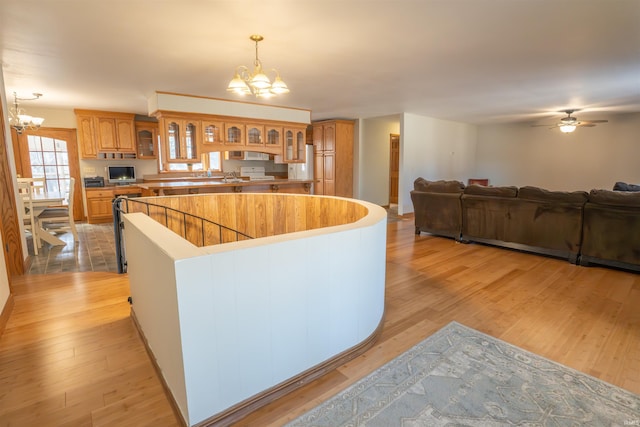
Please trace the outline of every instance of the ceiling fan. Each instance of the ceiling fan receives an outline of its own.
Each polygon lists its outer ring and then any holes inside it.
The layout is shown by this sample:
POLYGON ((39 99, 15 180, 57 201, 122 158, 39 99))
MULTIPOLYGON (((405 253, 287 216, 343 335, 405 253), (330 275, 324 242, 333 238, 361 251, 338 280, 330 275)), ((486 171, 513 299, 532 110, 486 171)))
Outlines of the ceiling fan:
POLYGON ((592 127, 596 126, 596 123, 607 123, 609 120, 599 120, 579 121, 576 117, 572 116, 573 113, 580 110, 569 109, 561 111, 568 115, 565 117, 561 118, 559 123, 552 125, 531 125, 535 127, 538 126, 550 126, 549 129, 559 128, 561 132, 565 133, 569 133, 574 131, 578 127, 592 127))

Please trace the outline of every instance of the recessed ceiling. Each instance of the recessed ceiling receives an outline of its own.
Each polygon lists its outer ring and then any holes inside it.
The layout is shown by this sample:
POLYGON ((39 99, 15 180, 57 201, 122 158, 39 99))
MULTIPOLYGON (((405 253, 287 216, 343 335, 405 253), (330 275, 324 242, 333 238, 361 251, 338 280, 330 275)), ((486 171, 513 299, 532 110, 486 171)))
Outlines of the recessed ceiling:
POLYGON ((312 110, 312 119, 374 117, 404 112, 469 123, 532 121, 562 115, 554 112, 569 108, 582 110, 581 117, 587 119, 590 112, 640 112, 640 0, 320 0, 256 1, 59 0, 55 1, 3 0, 0 6, 0 42, 5 88, 9 101, 14 91, 23 96, 41 91, 38 107, 84 108, 147 113, 147 99, 155 90, 237 100, 225 88, 237 65, 252 65, 255 44, 248 37, 256 32, 266 38, 260 44, 260 58, 265 69, 276 67, 292 92, 269 103, 312 110))

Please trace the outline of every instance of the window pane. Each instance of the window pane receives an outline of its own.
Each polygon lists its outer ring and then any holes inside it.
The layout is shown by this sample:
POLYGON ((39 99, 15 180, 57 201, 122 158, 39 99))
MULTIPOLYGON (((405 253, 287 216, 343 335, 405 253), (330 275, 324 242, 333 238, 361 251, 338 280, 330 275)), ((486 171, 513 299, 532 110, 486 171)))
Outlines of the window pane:
POLYGON ((54 151, 54 140, 51 138, 43 137, 42 140, 42 150, 45 151, 54 151))
POLYGON ((45 177, 46 177, 49 179, 57 178, 57 169, 55 165, 53 166, 46 165, 44 169, 45 173, 45 177))
POLYGON ((44 153, 43 151, 43 157, 45 166, 54 165, 56 165, 56 156, 54 152, 49 152, 45 151, 44 153))
POLYGON ((44 167, 40 165, 34 166, 32 163, 32 177, 36 178, 40 178, 44 177, 44 167))
POLYGON ((58 169, 58 177, 61 179, 66 179, 70 178, 69 167, 65 165, 66 166, 60 166, 59 164, 58 169))
POLYGON ((58 179, 49 180, 49 178, 46 182, 47 186, 47 191, 50 192, 56 192, 60 191, 58 179))
POLYGON ((30 162, 32 166, 32 177, 33 175, 33 167, 35 166, 39 166, 43 165, 43 162, 42 153, 38 151, 34 152, 30 152, 29 154, 30 158, 30 162))
POLYGON ((57 159, 57 163, 60 165, 68 165, 69 163, 68 158, 68 154, 65 152, 58 152, 56 153, 57 159))
POLYGON ((40 137, 38 136, 28 135, 28 143, 29 151, 39 151, 41 150, 40 137))
POLYGON ((174 171, 187 171, 188 169, 187 164, 183 163, 173 163, 169 164, 169 170, 174 171))
POLYGON ((58 151, 62 151, 66 152, 67 150, 67 142, 64 140, 60 140, 56 139, 55 142, 55 150, 58 151))
POLYGON ((220 152, 210 152, 209 155, 209 161, 210 169, 214 170, 219 171, 221 170, 220 157, 221 159, 220 152))

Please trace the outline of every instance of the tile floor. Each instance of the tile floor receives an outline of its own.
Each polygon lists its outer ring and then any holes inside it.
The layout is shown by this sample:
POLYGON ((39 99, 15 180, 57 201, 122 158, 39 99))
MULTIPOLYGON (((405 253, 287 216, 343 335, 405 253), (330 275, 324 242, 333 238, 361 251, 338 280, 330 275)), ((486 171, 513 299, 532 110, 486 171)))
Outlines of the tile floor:
POLYGON ((32 261, 27 274, 44 274, 64 272, 99 271, 117 272, 117 267, 114 240, 113 223, 101 224, 76 223, 80 242, 74 242, 72 233, 62 233, 57 236, 68 244, 64 246, 54 246, 44 243, 37 256, 33 255, 32 239, 27 236, 27 242, 32 261))

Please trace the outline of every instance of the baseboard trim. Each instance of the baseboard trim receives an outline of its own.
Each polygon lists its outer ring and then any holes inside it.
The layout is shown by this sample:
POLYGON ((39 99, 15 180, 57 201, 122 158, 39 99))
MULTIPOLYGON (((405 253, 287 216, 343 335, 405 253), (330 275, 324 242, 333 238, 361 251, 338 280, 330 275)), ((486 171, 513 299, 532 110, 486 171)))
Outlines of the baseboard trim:
POLYGON ((0 336, 2 336, 7 324, 15 304, 15 301, 12 293, 10 293, 8 297, 0 315, 0 336))
MULTIPOLYGON (((377 327, 370 336, 358 344, 327 360, 283 382, 245 400, 193 426, 195 427, 212 427, 227 426, 242 419, 254 411, 315 380, 362 354, 372 347, 382 331, 385 316, 384 312, 377 327)), ((174 410, 182 425, 186 427, 188 423, 182 416, 174 397, 165 380, 140 326, 132 307, 131 318, 142 340, 174 410)))
POLYGON ((180 424, 184 427, 188 427, 187 421, 184 418, 171 391, 166 382, 161 370, 153 353, 151 350, 147 340, 134 312, 133 308, 131 308, 130 316, 137 331, 142 340, 147 353, 165 391, 165 393, 180 424))

